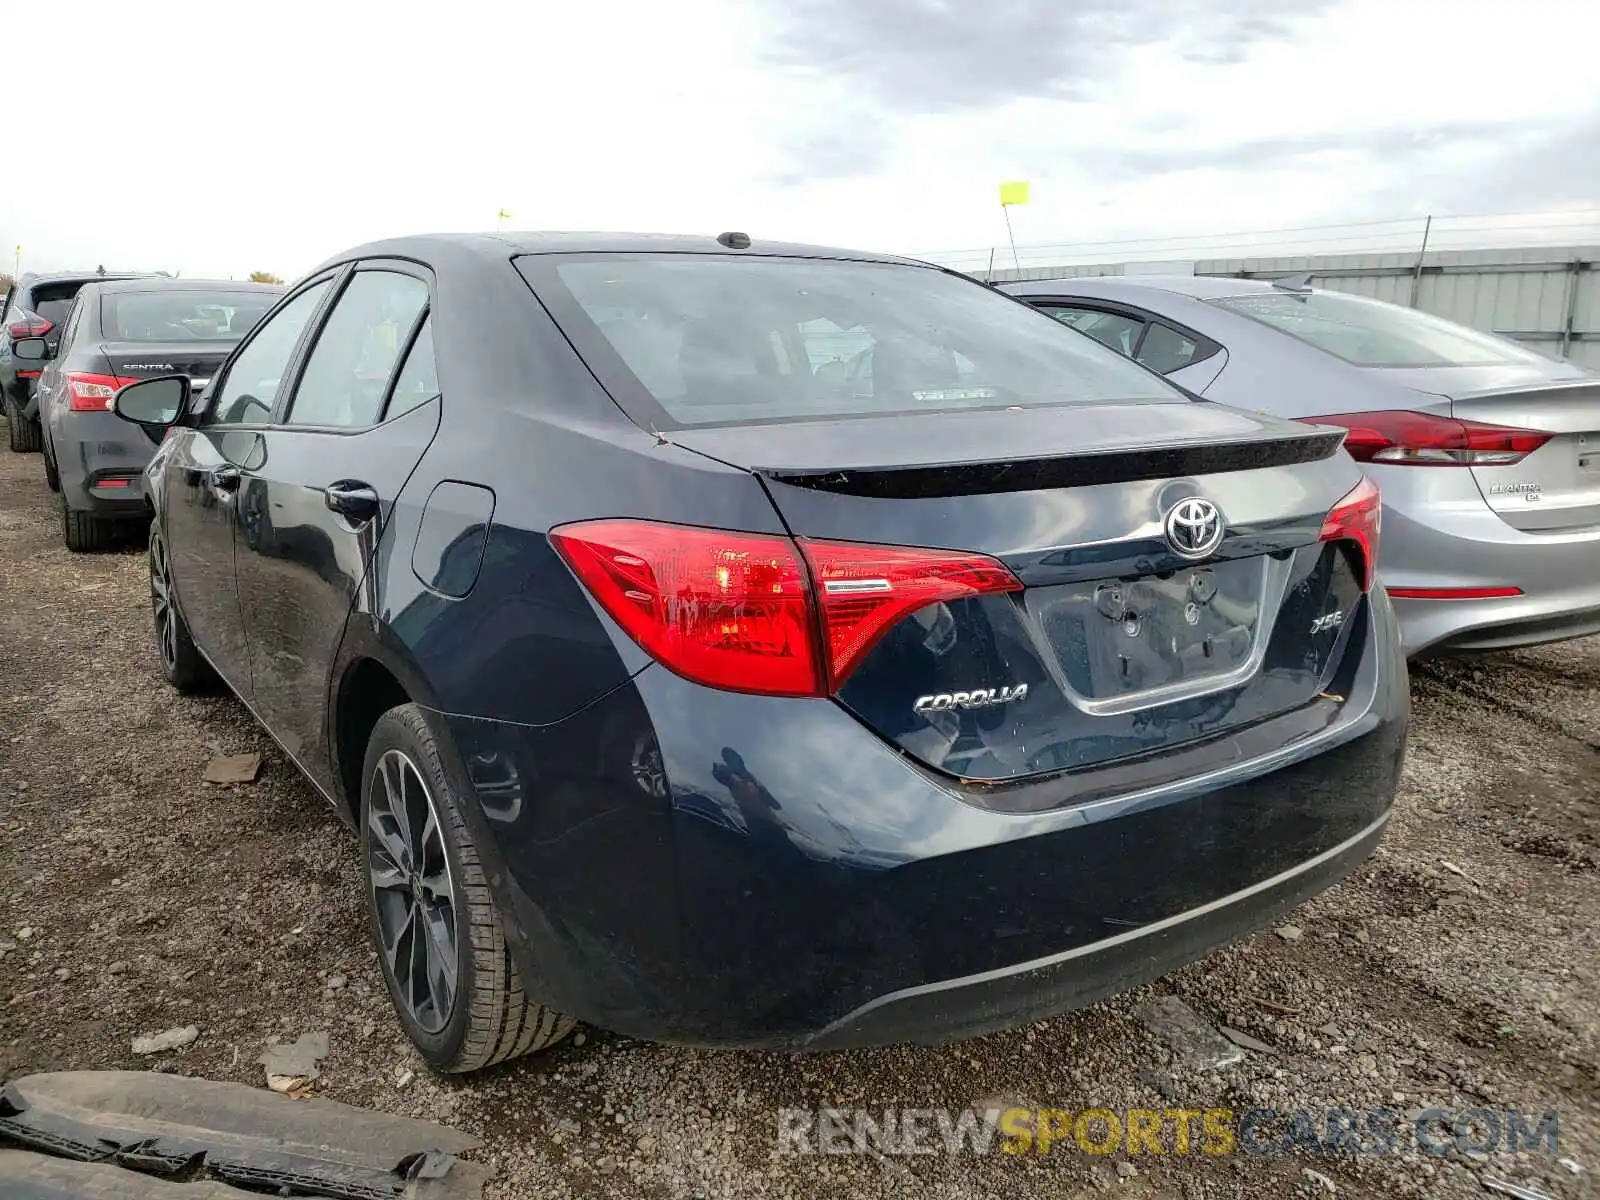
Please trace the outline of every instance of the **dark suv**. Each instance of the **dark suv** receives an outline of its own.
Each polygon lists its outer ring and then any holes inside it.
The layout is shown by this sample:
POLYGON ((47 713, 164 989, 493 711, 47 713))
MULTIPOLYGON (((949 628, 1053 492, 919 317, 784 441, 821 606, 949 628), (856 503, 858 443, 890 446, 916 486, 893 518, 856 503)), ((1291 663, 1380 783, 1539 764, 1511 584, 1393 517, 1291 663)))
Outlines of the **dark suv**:
POLYGON ((41 429, 32 395, 43 364, 17 361, 11 351, 16 340, 26 337, 44 337, 53 355, 58 346, 65 318, 79 290, 87 283, 100 280, 148 277, 151 272, 107 272, 102 268, 94 272, 70 272, 51 274, 23 274, 15 283, 0 313, 0 395, 8 428, 10 450, 28 453, 42 449, 41 429))

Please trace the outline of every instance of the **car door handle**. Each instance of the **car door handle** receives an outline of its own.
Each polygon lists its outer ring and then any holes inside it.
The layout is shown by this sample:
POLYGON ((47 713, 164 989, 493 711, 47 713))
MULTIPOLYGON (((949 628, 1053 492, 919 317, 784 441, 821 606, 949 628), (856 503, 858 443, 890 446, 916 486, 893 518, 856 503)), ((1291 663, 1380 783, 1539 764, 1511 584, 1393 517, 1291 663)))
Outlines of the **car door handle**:
POLYGON ((224 465, 209 469, 206 474, 209 485, 220 499, 230 499, 240 486, 242 474, 239 468, 231 465, 224 465))
POLYGON ((355 521, 366 521, 378 516, 380 504, 377 492, 369 485, 358 481, 340 480, 327 486, 324 490, 325 503, 328 509, 355 521))

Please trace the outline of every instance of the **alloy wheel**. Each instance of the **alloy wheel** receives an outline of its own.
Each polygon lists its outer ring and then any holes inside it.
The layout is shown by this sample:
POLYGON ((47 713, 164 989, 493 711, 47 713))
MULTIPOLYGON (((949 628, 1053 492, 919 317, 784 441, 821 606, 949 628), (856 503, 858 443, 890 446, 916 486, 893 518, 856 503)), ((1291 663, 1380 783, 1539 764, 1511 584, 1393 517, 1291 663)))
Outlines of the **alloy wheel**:
POLYGON ((454 1008, 458 982, 458 933, 453 882, 436 804, 417 766, 404 752, 391 748, 380 757, 374 772, 367 811, 368 837, 367 861, 381 946, 400 997, 414 1020, 428 1034, 438 1033, 449 1021, 454 1008))
POLYGON ((150 545, 150 575, 152 606, 158 641, 158 648, 162 663, 169 676, 176 672, 178 642, 177 615, 173 606, 170 568, 163 540, 158 536, 153 536, 150 545))

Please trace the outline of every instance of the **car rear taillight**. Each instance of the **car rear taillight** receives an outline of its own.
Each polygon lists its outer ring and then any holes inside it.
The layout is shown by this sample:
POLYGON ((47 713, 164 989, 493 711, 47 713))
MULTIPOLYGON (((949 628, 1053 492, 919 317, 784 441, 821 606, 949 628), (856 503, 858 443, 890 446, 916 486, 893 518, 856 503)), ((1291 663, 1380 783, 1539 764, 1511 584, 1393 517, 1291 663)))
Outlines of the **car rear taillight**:
POLYGON ((55 327, 53 322, 42 316, 19 309, 21 319, 7 325, 6 330, 7 334, 12 341, 30 337, 44 337, 55 327))
POLYGON ((1343 447, 1358 461, 1394 465, 1440 466, 1489 466, 1514 464, 1543 445, 1552 435, 1543 432, 1409 411, 1380 411, 1305 418, 1306 423, 1342 426, 1349 430, 1343 447))
POLYGON ((1021 590, 1022 585, 1004 565, 987 556, 958 552, 800 539, 820 595, 821 622, 827 644, 830 692, 838 688, 883 634, 913 612, 934 603, 1021 590))
POLYGON ((104 411, 111 409, 117 391, 136 380, 111 375, 83 372, 67 372, 64 376, 67 383, 69 407, 71 411, 104 411))
POLYGON ((820 696, 834 692, 886 630, 912 611, 938 601, 1020 589, 1021 585, 1002 564, 980 555, 841 542, 794 541, 786 536, 723 531, 630 520, 604 520, 570 525, 551 532, 550 541, 601 606, 634 641, 669 669, 695 682, 725 690, 788 696, 820 696))
POLYGON ((1320 541, 1348 541, 1353 543, 1359 554, 1357 576, 1364 593, 1370 591, 1376 574, 1381 517, 1381 506, 1378 488, 1369 478, 1363 477, 1362 482, 1344 496, 1325 518, 1320 535, 1320 541))

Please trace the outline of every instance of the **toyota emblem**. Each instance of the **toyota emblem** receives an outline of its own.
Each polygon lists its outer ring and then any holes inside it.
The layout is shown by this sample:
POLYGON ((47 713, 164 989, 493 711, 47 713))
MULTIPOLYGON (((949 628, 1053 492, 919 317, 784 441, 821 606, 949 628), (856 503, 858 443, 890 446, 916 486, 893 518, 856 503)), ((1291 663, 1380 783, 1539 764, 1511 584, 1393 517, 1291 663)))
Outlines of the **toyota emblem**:
POLYGON ((1179 502, 1169 509, 1164 520, 1164 531, 1167 543, 1174 553, 1186 559, 1201 559, 1213 554, 1221 544, 1224 533, 1222 517, 1215 504, 1200 497, 1190 497, 1179 502))

